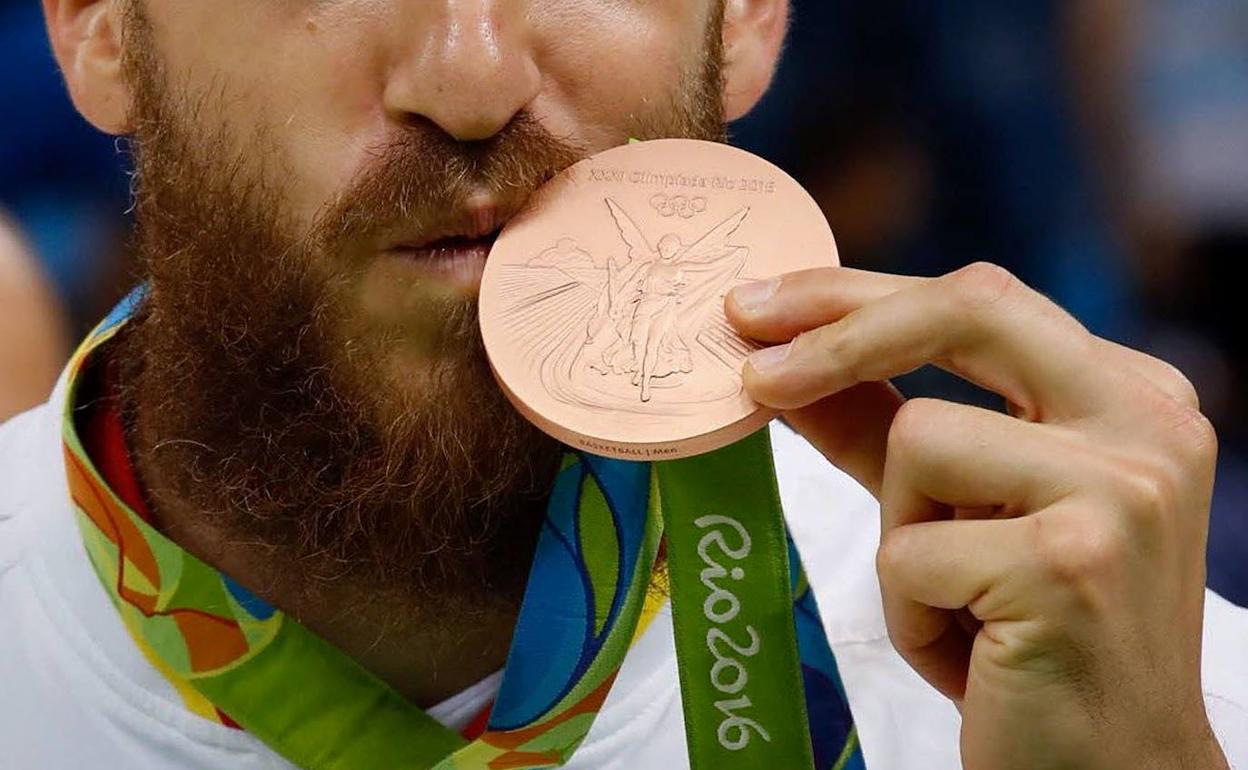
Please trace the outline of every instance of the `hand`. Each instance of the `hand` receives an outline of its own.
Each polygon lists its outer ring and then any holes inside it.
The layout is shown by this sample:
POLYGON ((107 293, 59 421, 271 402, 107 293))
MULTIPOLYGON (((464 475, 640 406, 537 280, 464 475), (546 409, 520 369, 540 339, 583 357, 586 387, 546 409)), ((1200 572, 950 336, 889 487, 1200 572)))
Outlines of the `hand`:
POLYGON ((1226 768, 1207 721, 1200 681, 1205 546, 1217 441, 1188 380, 1161 361, 1093 336, 1062 310, 994 265, 974 265, 939 279, 915 279, 837 268, 807 271, 736 290, 725 303, 728 317, 741 334, 776 345, 753 355, 744 372, 746 390, 756 401, 786 411, 786 420, 829 458, 872 490, 882 505, 882 539, 877 562, 890 637, 900 653, 926 680, 956 702, 963 717, 961 752, 966 770, 1053 768, 1226 768), (1004 396, 1012 416, 933 399, 902 400, 887 379, 932 363, 1004 396))

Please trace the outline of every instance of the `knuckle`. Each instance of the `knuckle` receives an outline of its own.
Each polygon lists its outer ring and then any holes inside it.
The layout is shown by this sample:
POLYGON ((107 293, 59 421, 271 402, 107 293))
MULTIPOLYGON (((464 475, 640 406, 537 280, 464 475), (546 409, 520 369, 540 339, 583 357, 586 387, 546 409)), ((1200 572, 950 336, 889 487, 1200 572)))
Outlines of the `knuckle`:
POLYGON ((896 574, 896 570, 900 562, 898 552, 897 538, 895 534, 896 530, 891 530, 882 534, 876 554, 875 562, 877 572, 882 587, 887 588, 891 583, 896 574))
POLYGON ((1216 430, 1210 420, 1198 409, 1171 399, 1158 398, 1150 405, 1152 417, 1159 433, 1158 447, 1166 460, 1175 463, 1183 474, 1210 472, 1216 463, 1219 442, 1216 430))
POLYGON ((890 590, 897 585, 898 579, 908 563, 909 559, 907 555, 910 551, 908 546, 909 534, 903 526, 886 531, 882 534, 876 554, 876 568, 881 586, 884 590, 890 590))
POLYGON ((1123 347, 1128 355, 1128 360, 1143 378, 1162 394, 1183 407, 1200 410, 1200 397, 1195 385, 1186 377, 1180 369, 1163 359, 1135 350, 1123 347))
POLYGON ((1200 407, 1200 399, 1199 394, 1195 386, 1178 368, 1167 362, 1157 359, 1166 375, 1164 377, 1165 389, 1181 404, 1191 409, 1199 411, 1200 407))
POLYGON ((1200 411, 1201 403, 1199 392, 1193 383, 1184 376, 1179 375, 1175 384, 1175 390, 1181 403, 1195 410, 1200 411))
POLYGON ((1173 417, 1173 424, 1182 458, 1189 468, 1204 470, 1212 468, 1216 462, 1218 450, 1218 438, 1216 430, 1211 421, 1200 410, 1190 407, 1181 407, 1173 417))
POLYGON ((1154 524, 1162 522, 1174 508, 1178 497, 1178 477, 1160 466, 1148 468, 1134 468, 1119 475, 1117 485, 1119 494, 1127 511, 1135 521, 1154 524))
POLYGON ((907 401, 899 408, 890 427, 888 438, 888 451, 890 456, 900 455, 911 456, 921 446, 924 433, 929 430, 935 421, 943 418, 943 406, 939 400, 925 398, 916 398, 907 401))
POLYGON ((986 262, 977 262, 956 271, 948 276, 954 292, 960 304, 971 309, 987 309, 997 304, 1004 298, 1018 289, 1022 284, 1012 273, 998 265, 986 262))
POLYGON ((1081 518, 1065 516, 1038 520, 1036 552, 1045 570, 1053 580, 1060 584, 1077 589, 1084 589, 1098 583, 1117 569, 1126 551, 1125 539, 1119 530, 1081 518))

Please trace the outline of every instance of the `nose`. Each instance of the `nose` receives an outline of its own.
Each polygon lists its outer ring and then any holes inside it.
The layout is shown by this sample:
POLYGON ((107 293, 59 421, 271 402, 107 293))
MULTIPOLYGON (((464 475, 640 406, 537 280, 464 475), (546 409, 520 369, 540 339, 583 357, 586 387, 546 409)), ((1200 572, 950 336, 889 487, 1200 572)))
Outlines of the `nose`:
POLYGON ((417 0, 403 5, 411 11, 404 13, 396 66, 392 70, 384 91, 385 106, 391 117, 402 122, 416 116, 430 120, 458 141, 473 141, 491 138, 536 98, 542 83, 520 0, 417 0))

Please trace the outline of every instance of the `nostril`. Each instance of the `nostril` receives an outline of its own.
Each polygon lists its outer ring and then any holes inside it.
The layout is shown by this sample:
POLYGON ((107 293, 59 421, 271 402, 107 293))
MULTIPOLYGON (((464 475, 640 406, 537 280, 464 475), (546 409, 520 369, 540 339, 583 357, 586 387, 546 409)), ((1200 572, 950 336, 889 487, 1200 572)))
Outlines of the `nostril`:
MULTIPOLYGON (((409 43, 410 50, 390 72, 385 94, 387 110, 393 115, 418 115, 437 125, 440 130, 458 142, 482 141, 494 136, 537 99, 543 81, 523 20, 500 19, 497 12, 484 12, 481 8, 492 4, 478 4, 470 17, 464 15, 467 11, 449 11, 452 17, 436 29, 426 28, 424 40, 409 43)), ((410 124, 418 122, 404 117, 403 122, 410 124)))

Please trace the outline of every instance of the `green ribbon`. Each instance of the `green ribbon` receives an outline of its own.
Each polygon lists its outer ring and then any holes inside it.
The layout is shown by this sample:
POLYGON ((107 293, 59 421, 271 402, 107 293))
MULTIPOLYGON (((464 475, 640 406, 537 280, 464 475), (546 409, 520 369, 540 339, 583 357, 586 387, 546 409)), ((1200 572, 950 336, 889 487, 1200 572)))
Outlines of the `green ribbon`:
POLYGON ((764 429, 738 443, 706 455, 656 464, 666 530, 676 648, 689 752, 693 770, 750 770, 769 766, 797 770, 814 766, 794 622, 787 538, 774 470, 768 431, 764 429))

